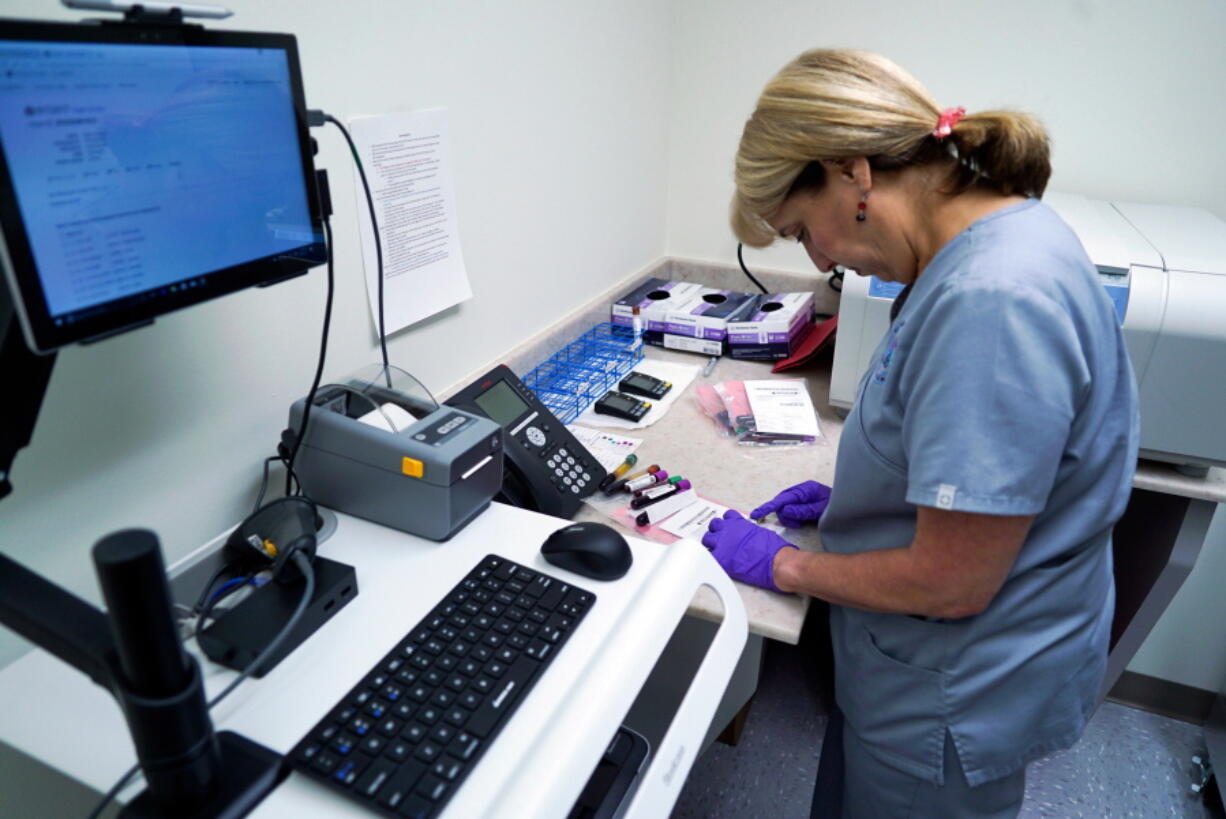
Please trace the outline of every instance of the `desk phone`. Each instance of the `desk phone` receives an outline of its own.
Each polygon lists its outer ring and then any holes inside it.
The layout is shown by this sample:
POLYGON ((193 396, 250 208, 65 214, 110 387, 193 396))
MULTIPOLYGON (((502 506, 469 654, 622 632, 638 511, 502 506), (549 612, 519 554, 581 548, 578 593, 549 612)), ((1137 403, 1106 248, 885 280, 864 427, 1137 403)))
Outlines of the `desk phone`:
POLYGON ((582 500, 594 491, 606 472, 589 452, 507 366, 499 365, 450 398, 445 403, 486 417, 504 427, 504 478, 501 492, 497 499, 515 506, 569 519, 578 511, 582 500))

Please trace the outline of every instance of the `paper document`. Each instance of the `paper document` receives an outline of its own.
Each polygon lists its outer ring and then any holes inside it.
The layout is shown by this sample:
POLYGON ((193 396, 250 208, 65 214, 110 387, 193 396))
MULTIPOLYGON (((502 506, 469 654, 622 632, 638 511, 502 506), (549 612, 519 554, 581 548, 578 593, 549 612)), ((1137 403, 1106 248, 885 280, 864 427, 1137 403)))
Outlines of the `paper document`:
MULTIPOLYGON (((659 525, 661 529, 680 538, 688 538, 701 542, 702 536, 707 533, 710 521, 716 518, 722 518, 730 508, 701 497, 699 497, 697 502, 664 519, 659 525)), ((766 528, 781 534, 784 530, 783 527, 771 524, 759 524, 766 528)))
POLYGON ((698 502, 691 505, 662 521, 659 526, 667 532, 681 538, 688 538, 700 541, 702 537, 707 531, 707 527, 710 521, 723 515, 729 508, 700 497, 698 502))
POLYGON ((626 456, 633 453, 638 447, 642 440, 608 433, 576 425, 568 425, 567 428, 577 440, 581 443, 606 471, 611 471, 625 460, 626 456))
MULTIPOLYGON (((446 109, 431 110, 354 118, 347 123, 369 183, 379 228, 383 265, 385 331, 389 334, 472 297, 460 247, 447 140, 446 109)), ((367 202, 359 173, 354 176, 368 294, 376 328, 378 324, 378 262, 367 202)))
POLYGON ((761 433, 819 437, 820 433, 817 417, 810 399, 806 383, 803 379, 767 380, 743 381, 753 415, 756 432, 761 433))

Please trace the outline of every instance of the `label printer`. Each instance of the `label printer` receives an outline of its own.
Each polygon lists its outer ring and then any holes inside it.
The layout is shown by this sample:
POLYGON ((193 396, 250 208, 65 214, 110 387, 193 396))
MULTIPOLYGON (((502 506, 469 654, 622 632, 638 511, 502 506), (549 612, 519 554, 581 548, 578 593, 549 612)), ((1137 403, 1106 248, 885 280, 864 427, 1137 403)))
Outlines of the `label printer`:
MULTIPOLYGON (((1226 402, 1226 231, 1226 222, 1199 208, 1109 202, 1072 194, 1048 193, 1043 201, 1060 215, 1077 234, 1096 268, 1119 317, 1139 388, 1142 457, 1171 463, 1192 474, 1203 474, 1208 466, 1226 466, 1226 426, 1219 417, 1226 402)), ((849 410, 857 392, 857 385, 889 323, 889 308, 902 286, 852 274, 845 277, 830 392, 831 405, 849 410)))
MULTIPOLYGON (((370 366, 342 380, 319 388, 310 414, 308 427, 293 468, 309 498, 325 506, 436 541, 447 540, 486 508, 501 487, 503 472, 502 427, 488 419, 451 406, 440 407, 414 377, 396 367, 370 366)), ((292 404, 289 416, 290 429, 299 429, 306 404, 305 397, 292 404)))

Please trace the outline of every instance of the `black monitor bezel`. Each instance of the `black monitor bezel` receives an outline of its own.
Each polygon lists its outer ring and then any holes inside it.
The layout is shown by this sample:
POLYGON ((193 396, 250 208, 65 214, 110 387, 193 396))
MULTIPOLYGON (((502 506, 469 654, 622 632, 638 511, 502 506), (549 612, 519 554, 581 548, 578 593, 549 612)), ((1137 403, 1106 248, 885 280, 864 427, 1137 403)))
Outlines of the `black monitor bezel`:
MULTIPOLYGON (((208 277, 207 286, 182 288, 150 298, 147 291, 95 306, 98 313, 57 326, 49 310, 18 204, 4 146, 0 141, 0 254, 9 282, 27 343, 35 352, 49 352, 74 343, 87 342, 145 325, 160 316, 253 286, 261 286, 299 275, 327 260, 327 247, 322 241, 306 245, 291 254, 281 254, 214 271, 202 271, 193 278, 208 277)), ((180 26, 102 23, 61 23, 0 18, 0 40, 18 40, 142 45, 218 46, 277 49, 286 52, 308 208, 314 234, 321 237, 324 233, 296 39, 293 34, 215 30, 189 25, 180 26)))

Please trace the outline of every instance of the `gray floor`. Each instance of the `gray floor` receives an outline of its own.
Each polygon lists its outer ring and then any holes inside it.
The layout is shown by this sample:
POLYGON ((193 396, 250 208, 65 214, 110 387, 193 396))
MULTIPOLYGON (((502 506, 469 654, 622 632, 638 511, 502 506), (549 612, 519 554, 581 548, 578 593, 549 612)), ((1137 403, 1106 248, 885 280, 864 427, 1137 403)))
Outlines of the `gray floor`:
MULTIPOLYGON (((1185 817, 1203 819, 1211 815, 1189 791, 1192 771, 1191 756, 1204 749, 1200 727, 1108 702, 1096 713, 1078 745, 1033 763, 1028 770, 1025 801, 1020 817, 1185 817)), ((671 815, 676 819, 709 819, 753 817, 780 819, 807 816, 825 722, 799 649, 770 641, 759 689, 739 744, 735 748, 716 743, 697 761, 671 815)))

